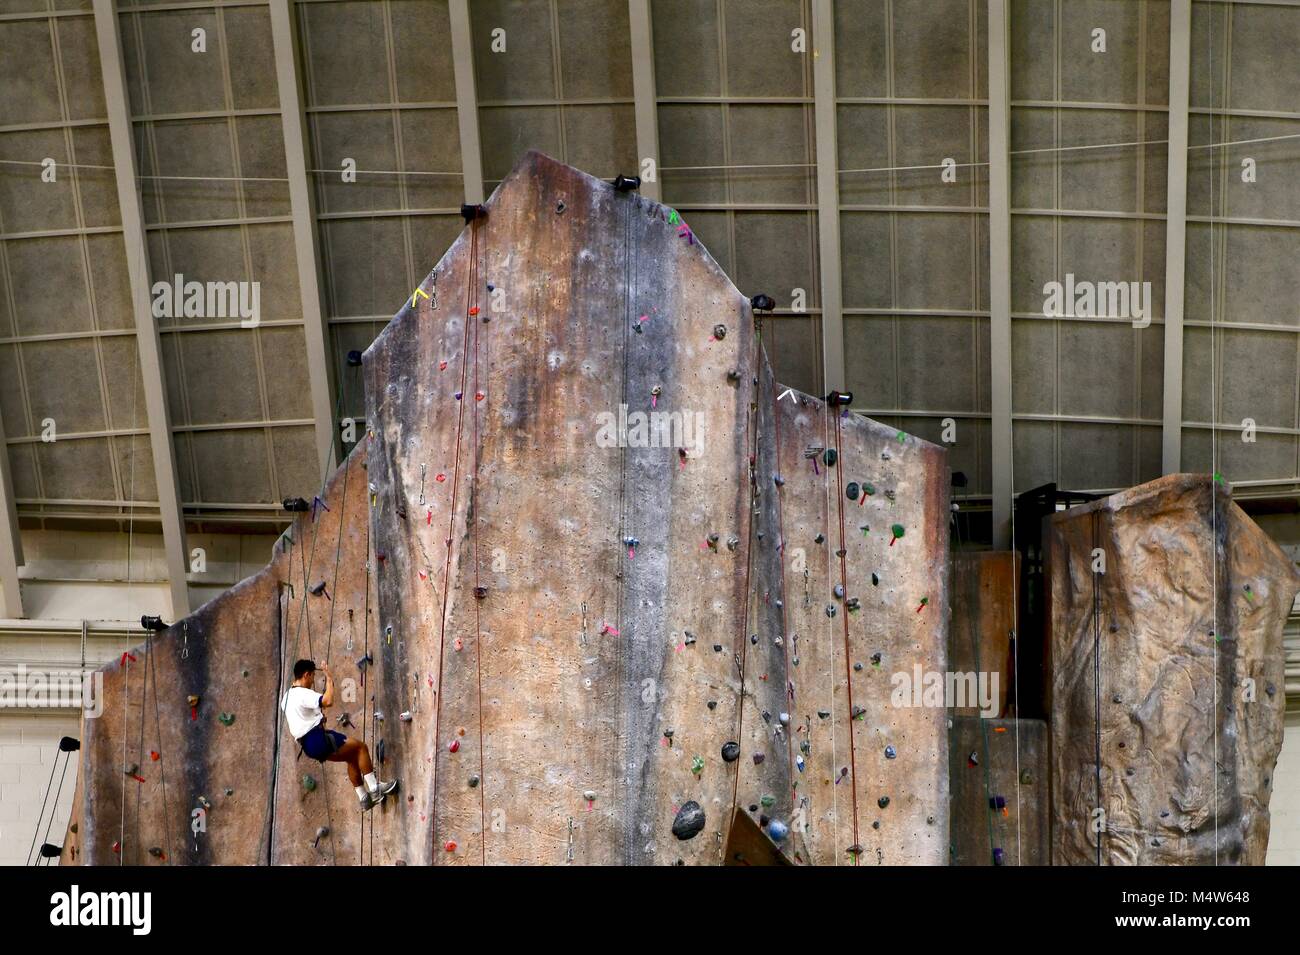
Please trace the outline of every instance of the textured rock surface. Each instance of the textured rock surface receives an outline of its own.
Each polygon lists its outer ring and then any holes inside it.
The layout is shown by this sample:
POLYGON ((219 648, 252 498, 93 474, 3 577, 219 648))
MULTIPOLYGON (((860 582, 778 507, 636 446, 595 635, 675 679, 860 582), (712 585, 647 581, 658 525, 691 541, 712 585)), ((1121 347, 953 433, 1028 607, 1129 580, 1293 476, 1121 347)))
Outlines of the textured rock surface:
POLYGON ((989 719, 967 716, 955 716, 950 734, 950 774, 951 864, 963 866, 1020 865, 1049 865, 1048 831, 1048 724, 1039 720, 989 719), (996 863, 994 849, 1001 849, 1001 861, 996 863))
POLYGON ((890 707, 890 672, 944 668, 946 633, 947 473, 942 449, 855 416, 841 416, 772 382, 749 306, 673 211, 531 152, 492 195, 486 216, 470 224, 364 356, 368 434, 321 494, 330 509, 299 516, 266 569, 160 636, 140 662, 106 672, 107 713, 85 734, 78 861, 115 862, 114 841, 123 841, 126 862, 163 864, 146 849, 169 838, 168 861, 250 863, 722 863, 737 809, 763 824, 792 862, 942 863, 947 856, 944 710, 890 707), (381 776, 401 778, 401 793, 362 818, 343 769, 299 757, 275 706, 296 656, 328 659, 343 692, 330 724, 384 752, 381 776), (163 757, 128 783, 124 824, 121 745, 136 749, 141 718, 163 757), (157 663, 161 720, 140 691, 144 660, 157 663), (672 823, 693 800, 705 819, 682 840, 672 823), (189 821, 200 794, 213 803, 195 850, 189 821), (804 448, 838 447, 840 466, 813 465, 804 448), (844 497, 847 481, 872 482, 877 490, 860 504, 844 497), (637 413, 670 412, 662 431, 637 427, 637 413), (184 706, 189 692, 204 696, 196 721, 184 706), (721 756, 728 741, 741 750, 733 762, 721 756))
POLYGON ((1050 521, 1048 549, 1052 734, 1052 864, 1262 864, 1267 846, 1272 775, 1281 745, 1284 712, 1282 628, 1300 582, 1292 563, 1230 499, 1230 492, 1207 476, 1173 475, 1057 515, 1050 521), (1104 552, 1106 573, 1093 573, 1093 550, 1104 552), (1093 818, 1101 819, 1100 839, 1093 831, 1093 818))

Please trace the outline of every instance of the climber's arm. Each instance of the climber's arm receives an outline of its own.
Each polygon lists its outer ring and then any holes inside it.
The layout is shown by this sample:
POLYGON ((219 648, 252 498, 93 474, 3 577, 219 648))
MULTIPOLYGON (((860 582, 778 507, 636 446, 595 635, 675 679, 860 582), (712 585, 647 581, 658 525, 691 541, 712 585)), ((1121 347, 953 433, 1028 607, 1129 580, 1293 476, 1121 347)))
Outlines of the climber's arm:
POLYGON ((318 663, 318 669, 325 675, 326 687, 320 701, 320 705, 322 710, 333 705, 334 701, 334 682, 326 664, 318 663))

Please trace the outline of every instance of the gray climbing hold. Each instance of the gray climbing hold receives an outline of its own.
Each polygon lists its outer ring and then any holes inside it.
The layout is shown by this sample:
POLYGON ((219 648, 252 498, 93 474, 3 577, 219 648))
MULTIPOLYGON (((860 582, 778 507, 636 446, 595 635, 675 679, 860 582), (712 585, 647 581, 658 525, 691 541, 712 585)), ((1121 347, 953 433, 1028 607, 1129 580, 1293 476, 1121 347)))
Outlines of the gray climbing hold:
POLYGON ((823 462, 829 467, 833 467, 837 463, 838 457, 837 451, 832 448, 827 448, 823 454, 823 462))
POLYGON ((765 754, 760 752, 758 753, 754 753, 752 757, 753 763, 755 766, 759 765, 763 763, 765 759, 765 754))
POLYGON ((887 745, 884 752, 887 759, 895 759, 897 755, 896 748, 892 745, 887 745))
POLYGON ((733 741, 729 741, 724 743, 721 749, 721 755, 724 761, 728 763, 736 761, 740 754, 740 747, 738 743, 733 741))
POLYGON ((468 784, 470 788, 477 788, 480 782, 480 777, 476 774, 470 776, 468 780, 468 784))
POLYGON ((833 592, 836 599, 843 599, 845 594, 845 588, 840 584, 836 584, 833 589, 833 592))
POLYGON ((890 803, 890 797, 886 795, 882 796, 878 799, 878 806, 882 809, 886 808, 890 803))
POLYGON ((704 811, 698 803, 692 800, 683 804, 677 812, 672 825, 672 833, 678 839, 684 841, 689 840, 701 832, 705 825, 706 819, 704 811))
POLYGON ((860 488, 857 482, 849 482, 845 490, 846 497, 850 500, 857 500, 860 494, 860 488))

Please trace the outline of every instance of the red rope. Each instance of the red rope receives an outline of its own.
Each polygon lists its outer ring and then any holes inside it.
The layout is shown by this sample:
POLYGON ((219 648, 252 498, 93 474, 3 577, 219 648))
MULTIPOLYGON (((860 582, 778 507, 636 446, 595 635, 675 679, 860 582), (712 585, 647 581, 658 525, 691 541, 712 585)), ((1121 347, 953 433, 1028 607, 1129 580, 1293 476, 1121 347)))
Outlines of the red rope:
MULTIPOLYGON (((436 754, 441 751, 440 723, 443 680, 446 618, 451 552, 459 484, 459 468, 469 341, 471 298, 475 284, 477 254, 477 218, 471 222, 470 253, 468 272, 464 339, 462 347, 461 377, 456 442, 453 469, 453 492, 449 516, 442 592, 438 665, 438 678, 436 691, 434 741, 436 754)), ((431 816, 431 853, 435 864, 438 857, 437 848, 438 788, 440 777, 435 754, 431 816)))
MULTIPOLYGON (((847 608, 843 614, 843 622, 846 681, 850 719, 848 724, 849 730, 851 777, 853 789, 853 832, 854 846, 859 848, 859 828, 857 799, 855 745, 853 725, 854 714, 850 658, 851 654, 849 638, 848 615, 847 608)), ((844 512, 843 511, 843 488, 837 480, 837 506, 839 522, 839 557, 843 592, 847 595, 847 581, 844 512)), ((840 415, 837 409, 835 414, 836 448, 841 474, 844 468, 844 459, 840 449, 841 438, 840 415)), ((859 863, 861 852, 857 851, 853 853, 855 867, 859 863)))

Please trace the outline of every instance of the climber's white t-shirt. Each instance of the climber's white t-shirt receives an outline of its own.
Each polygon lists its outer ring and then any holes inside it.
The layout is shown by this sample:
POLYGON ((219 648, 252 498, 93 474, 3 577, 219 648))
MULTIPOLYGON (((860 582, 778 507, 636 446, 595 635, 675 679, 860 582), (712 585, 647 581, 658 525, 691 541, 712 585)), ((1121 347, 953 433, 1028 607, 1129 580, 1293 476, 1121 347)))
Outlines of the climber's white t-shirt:
POLYGON ((292 736, 296 739, 300 739, 324 719, 320 706, 322 694, 304 687, 291 686, 282 700, 281 708, 285 715, 292 736))

